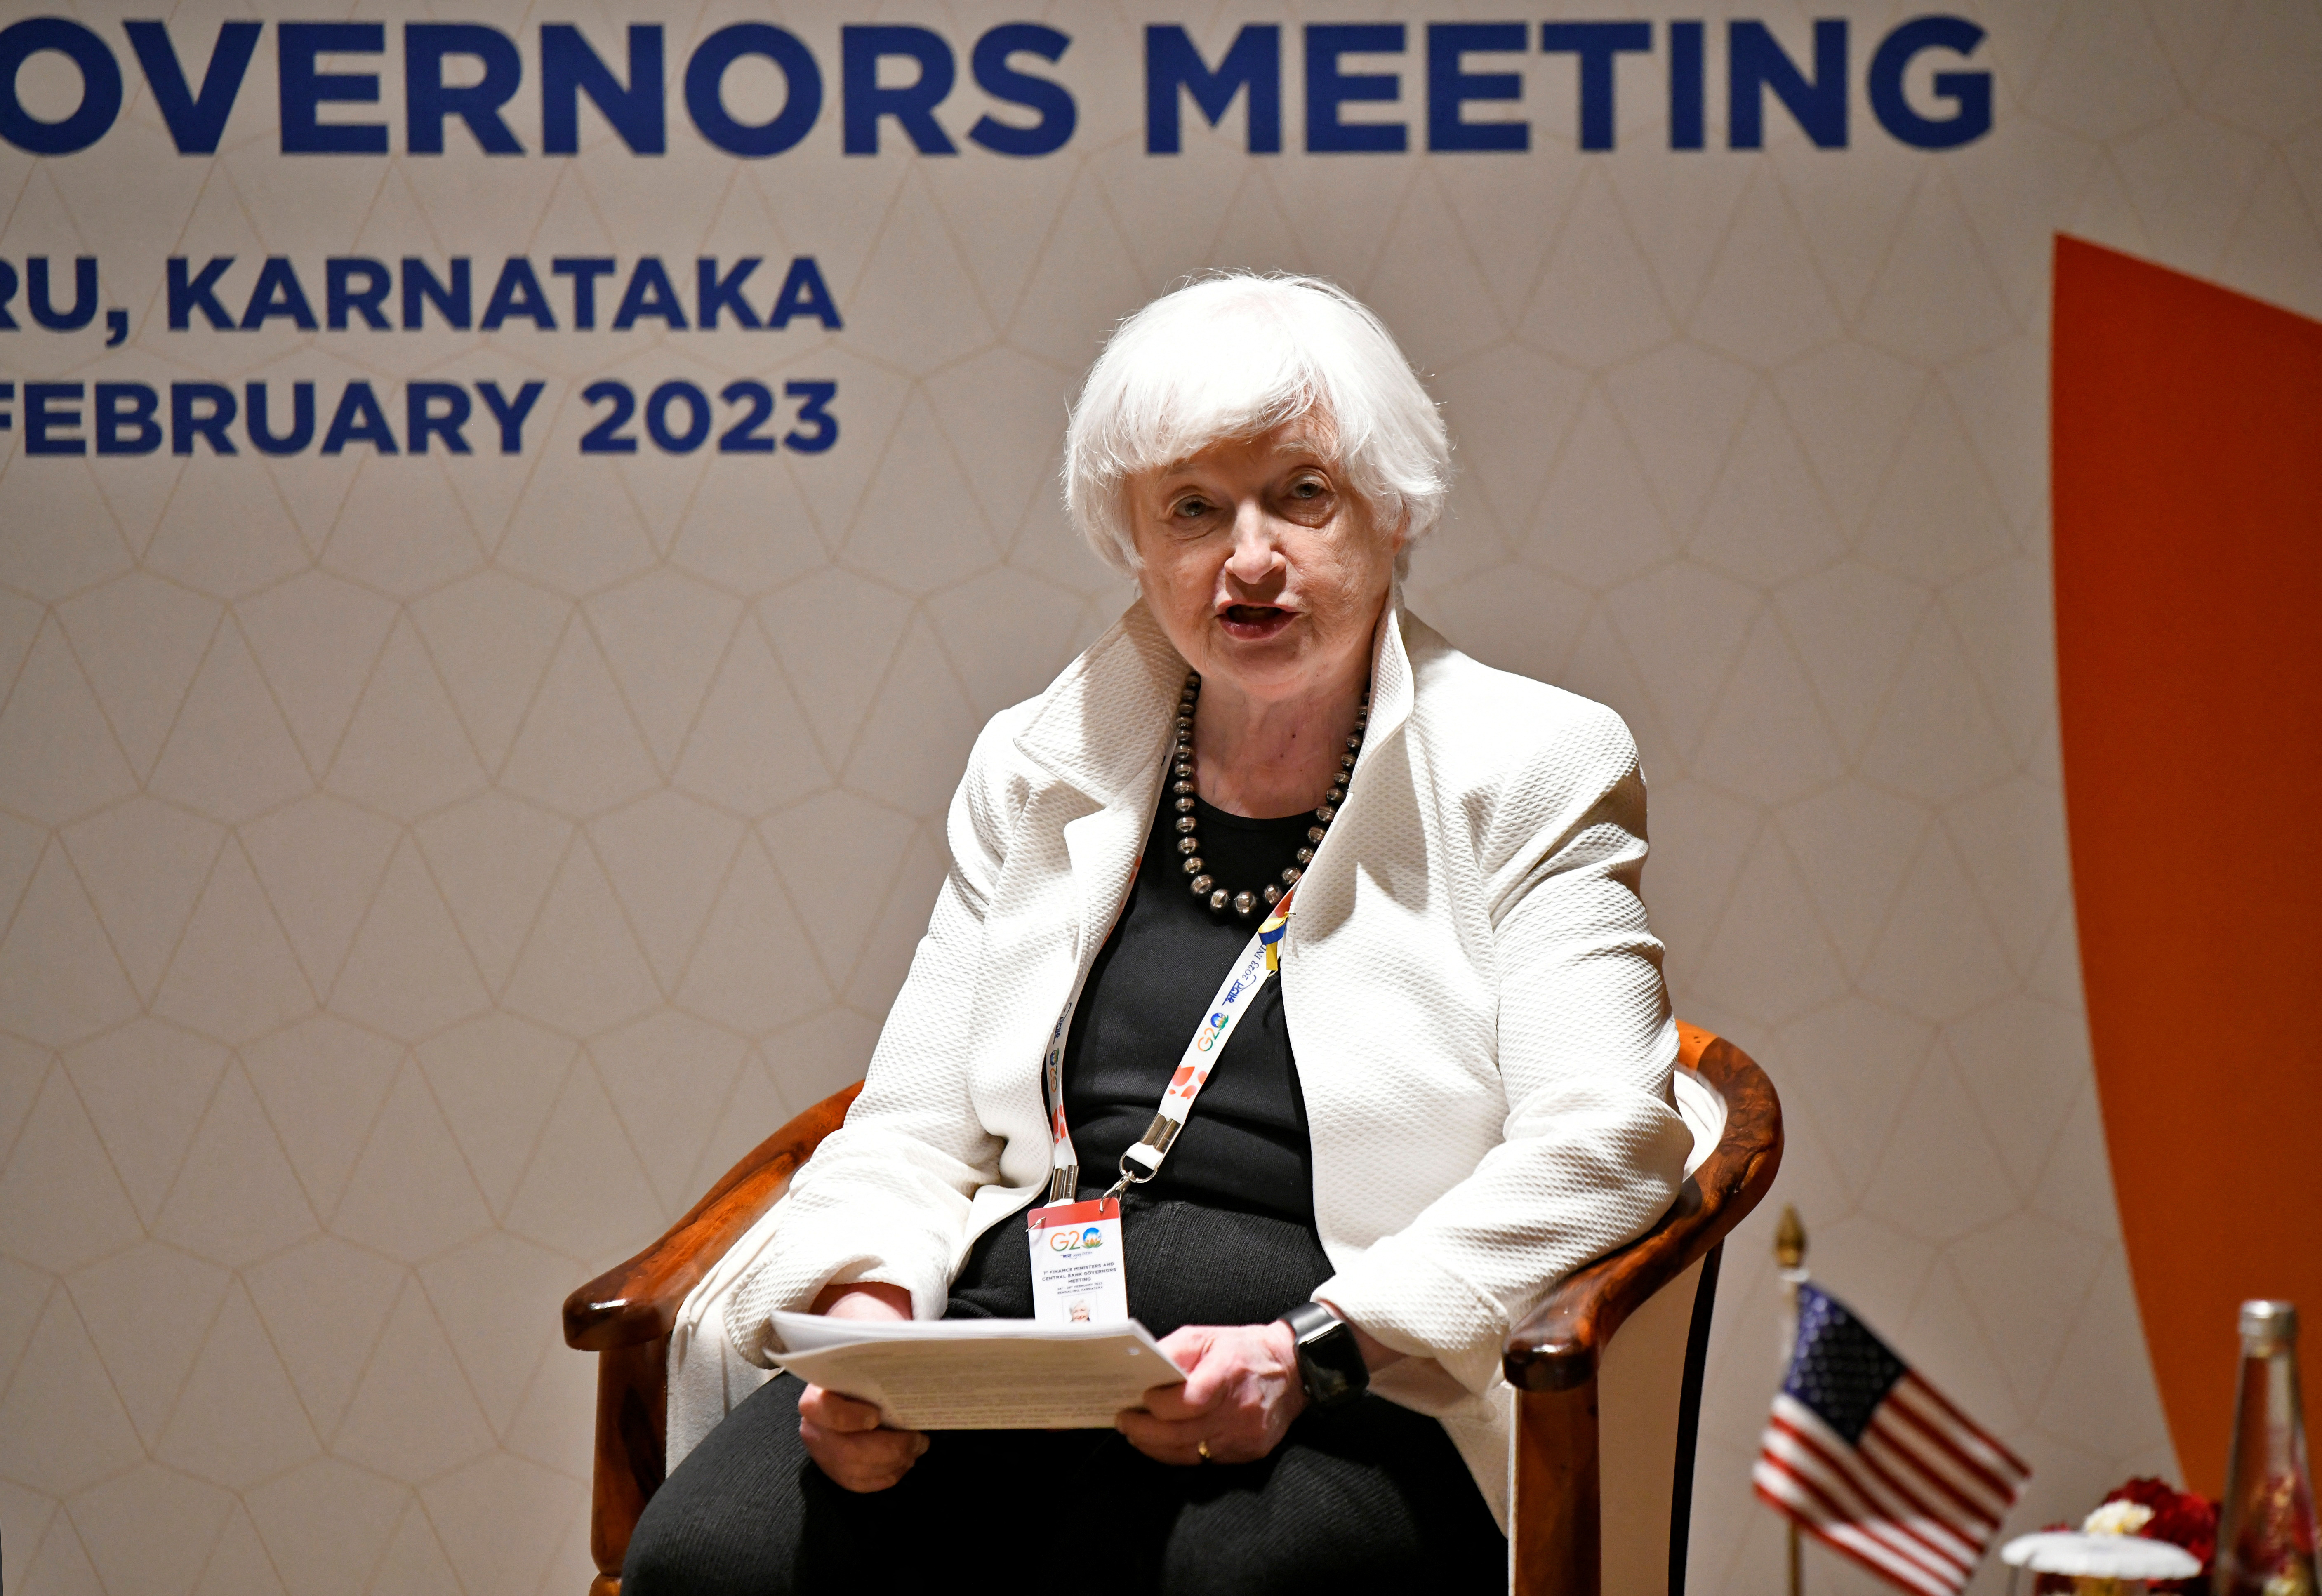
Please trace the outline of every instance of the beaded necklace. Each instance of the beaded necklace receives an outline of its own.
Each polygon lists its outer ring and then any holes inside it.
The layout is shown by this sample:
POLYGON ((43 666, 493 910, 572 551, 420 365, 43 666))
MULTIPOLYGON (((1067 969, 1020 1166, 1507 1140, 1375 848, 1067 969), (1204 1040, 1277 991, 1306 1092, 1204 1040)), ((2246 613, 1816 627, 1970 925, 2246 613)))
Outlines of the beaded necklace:
POLYGON ((1177 847, 1193 893, 1216 913, 1230 907, 1240 919, 1250 919, 1261 903, 1270 907, 1298 882, 1344 799, 1346 787, 1361 748, 1367 722, 1368 688, 1364 689, 1354 733, 1346 739, 1346 748, 1326 800, 1312 812, 1316 824, 1308 827, 1306 844, 1295 851, 1294 863, 1282 871, 1279 884, 1268 883, 1260 890, 1230 890, 1208 874, 1197 833, 1193 726, 1201 682, 1198 673, 1189 670, 1175 716, 1175 741, 1172 759, 1177 847))

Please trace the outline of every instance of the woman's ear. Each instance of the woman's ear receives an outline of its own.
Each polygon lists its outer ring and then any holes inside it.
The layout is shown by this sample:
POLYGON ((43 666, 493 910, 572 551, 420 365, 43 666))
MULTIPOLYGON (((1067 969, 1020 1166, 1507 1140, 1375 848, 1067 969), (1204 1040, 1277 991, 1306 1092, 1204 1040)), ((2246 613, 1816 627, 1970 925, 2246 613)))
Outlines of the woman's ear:
POLYGON ((1123 534, 1118 546, 1127 561, 1127 574, 1133 579, 1141 571, 1145 563, 1144 548, 1147 518, 1146 483, 1141 475, 1126 475, 1116 490, 1113 506, 1117 522, 1123 534))
POLYGON ((1412 540, 1410 535, 1411 515, 1406 506, 1388 540, 1392 573, 1391 583, 1399 583, 1407 578, 1412 548, 1412 540))

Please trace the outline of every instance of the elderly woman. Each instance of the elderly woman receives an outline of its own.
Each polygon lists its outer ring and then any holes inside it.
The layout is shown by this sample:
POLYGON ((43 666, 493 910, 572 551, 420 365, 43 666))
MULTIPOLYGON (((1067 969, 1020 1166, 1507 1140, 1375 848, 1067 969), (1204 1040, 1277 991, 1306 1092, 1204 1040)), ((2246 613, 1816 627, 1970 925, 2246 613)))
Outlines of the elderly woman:
POLYGON ((740 1400, 676 1470, 639 1523, 623 1581, 626 1594, 994 1586, 1206 1592, 1504 1590, 1511 1393, 1497 1373, 1503 1338, 1562 1273, 1645 1230, 1672 1201, 1691 1143, 1669 1098, 1677 1038, 1640 892, 1646 794, 1627 728, 1604 707, 1467 660, 1396 605, 1396 578, 1447 497, 1449 445, 1438 412, 1383 324, 1341 290, 1314 279, 1226 275, 1193 282, 1125 322, 1092 369, 1068 424, 1065 500, 1092 546, 1139 585, 1138 601, 1039 697, 997 716, 978 739, 949 814, 953 866, 849 1118, 688 1309, 673 1430, 700 1429, 701 1380, 736 1397, 734 1358, 768 1364, 769 1309, 875 1318, 1035 1317, 1027 1211, 1121 1185, 1128 1306, 1189 1374, 1101 1431, 911 1433, 882 1427, 876 1409, 783 1376, 740 1400), (1211 1064, 1188 1110, 1181 1060, 1211 1064))

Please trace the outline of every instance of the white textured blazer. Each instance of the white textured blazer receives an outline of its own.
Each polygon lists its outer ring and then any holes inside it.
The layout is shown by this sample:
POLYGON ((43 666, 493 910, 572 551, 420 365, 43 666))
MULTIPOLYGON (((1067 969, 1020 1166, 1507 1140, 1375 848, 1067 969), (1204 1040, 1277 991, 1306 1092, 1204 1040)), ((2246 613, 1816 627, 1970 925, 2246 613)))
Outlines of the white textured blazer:
MULTIPOLYGON (((1513 1398, 1499 1372, 1504 1337, 1573 1268, 1642 1233, 1673 1201, 1694 1142, 1670 1099, 1677 1035, 1640 889, 1647 807, 1633 741, 1615 713, 1558 689, 1482 666, 1391 605, 1376 643, 1369 729, 1340 810, 1302 880, 1281 952, 1283 1004, 1311 1129, 1316 1227, 1336 1273, 1315 1292, 1408 1359, 1379 1373, 1373 1390, 1441 1420, 1505 1525, 1513 1398)), ((997 715, 978 738, 948 816, 952 867, 848 1118, 797 1175, 788 1195, 687 1300, 672 1346, 672 1453, 681 1455, 761 1379, 769 1309, 804 1308, 830 1282, 882 1281, 908 1288, 918 1317, 937 1317, 973 1240, 1026 1205, 1050 1172, 1041 1065, 1046 1038, 1125 898, 1156 808, 1185 666, 1141 601, 1038 698, 997 715)))

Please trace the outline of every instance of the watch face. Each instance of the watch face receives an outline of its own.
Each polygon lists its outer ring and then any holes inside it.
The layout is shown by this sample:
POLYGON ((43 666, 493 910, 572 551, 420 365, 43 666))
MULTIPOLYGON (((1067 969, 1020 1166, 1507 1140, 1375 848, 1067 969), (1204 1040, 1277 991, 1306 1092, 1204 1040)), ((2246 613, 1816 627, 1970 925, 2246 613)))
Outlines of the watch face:
POLYGON ((1311 1402, 1321 1407, 1351 1400, 1367 1387, 1367 1370, 1352 1331, 1341 1321, 1298 1345, 1302 1378, 1311 1402))

